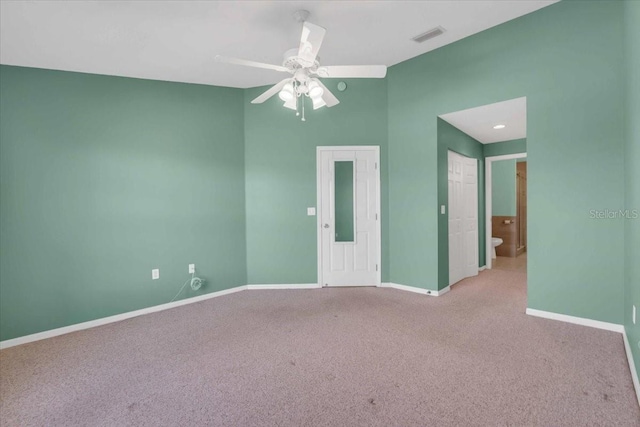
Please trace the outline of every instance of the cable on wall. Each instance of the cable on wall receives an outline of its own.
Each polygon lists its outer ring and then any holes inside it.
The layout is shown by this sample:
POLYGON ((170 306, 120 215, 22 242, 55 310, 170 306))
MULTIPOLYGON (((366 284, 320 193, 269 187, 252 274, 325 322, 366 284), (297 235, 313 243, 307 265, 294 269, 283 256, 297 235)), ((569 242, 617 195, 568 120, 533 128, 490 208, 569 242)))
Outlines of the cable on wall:
POLYGON ((200 289, 204 283, 204 280, 200 278, 195 276, 195 268, 190 279, 187 279, 178 292, 172 299, 170 302, 173 302, 182 292, 189 283, 191 288, 195 292, 196 291, 200 289))

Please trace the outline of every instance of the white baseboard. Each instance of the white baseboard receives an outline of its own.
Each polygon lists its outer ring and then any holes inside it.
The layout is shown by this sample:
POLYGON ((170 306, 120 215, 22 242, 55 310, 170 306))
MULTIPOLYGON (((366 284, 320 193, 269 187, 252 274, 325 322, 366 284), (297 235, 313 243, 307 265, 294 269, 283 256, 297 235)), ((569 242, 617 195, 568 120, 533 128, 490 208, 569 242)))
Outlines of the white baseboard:
POLYGON ((479 267, 478 269, 479 273, 480 271, 484 271, 486 268, 486 264, 485 266, 479 267))
POLYGON ((233 293, 247 289, 247 286, 236 287, 190 298, 137 310, 71 325, 20 337, 8 340, 0 341, 0 350, 18 345, 45 339, 82 330, 117 322, 139 316, 169 309, 206 300, 217 297, 233 293))
POLYGON ((450 287, 448 286, 438 291, 431 290, 420 288, 404 285, 389 282, 381 283, 380 287, 386 287, 417 293, 432 296, 441 296, 450 291, 450 287))
POLYGON ((549 319, 562 321, 565 322, 580 325, 616 332, 620 333, 624 333, 624 326, 620 324, 616 324, 572 316, 539 310, 535 309, 527 308, 525 313, 529 315, 549 319))
POLYGON ((447 293, 451 290, 451 285, 448 286, 438 291, 437 290, 435 296, 441 296, 447 293))
POLYGON ((305 284, 250 284, 245 287, 249 290, 262 290, 285 289, 317 289, 322 287, 315 283, 307 283, 305 284))
POLYGON ((634 361, 633 356, 626 332, 627 331, 623 331, 623 336, 625 349, 634 387, 639 406, 640 404, 640 383, 634 361))
POLYGON ((307 284, 262 284, 244 285, 199 296, 128 312, 76 324, 41 332, 20 337, 3 341, 0 341, 0 350, 11 347, 87 329, 112 323, 132 318, 197 302, 245 290, 268 289, 310 289, 319 288, 318 284, 314 283, 307 284))

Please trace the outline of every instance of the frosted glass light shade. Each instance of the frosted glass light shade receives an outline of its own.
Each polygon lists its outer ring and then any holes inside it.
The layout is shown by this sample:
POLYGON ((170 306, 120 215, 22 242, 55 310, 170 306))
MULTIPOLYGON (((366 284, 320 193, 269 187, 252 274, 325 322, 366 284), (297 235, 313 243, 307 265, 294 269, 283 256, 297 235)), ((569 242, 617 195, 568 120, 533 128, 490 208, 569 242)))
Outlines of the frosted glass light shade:
POLYGON ((285 102, 291 100, 294 96, 293 89, 293 85, 290 83, 286 83, 288 84, 285 84, 281 91, 279 93, 279 98, 285 102))

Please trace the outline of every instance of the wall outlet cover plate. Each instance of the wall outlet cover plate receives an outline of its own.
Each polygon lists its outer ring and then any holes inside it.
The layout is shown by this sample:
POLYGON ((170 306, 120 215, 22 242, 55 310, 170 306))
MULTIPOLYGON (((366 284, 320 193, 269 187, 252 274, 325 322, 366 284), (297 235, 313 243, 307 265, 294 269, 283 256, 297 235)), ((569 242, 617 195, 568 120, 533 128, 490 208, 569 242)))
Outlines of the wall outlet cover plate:
POLYGON ((159 278, 159 269, 153 269, 152 272, 152 280, 160 279, 159 278))

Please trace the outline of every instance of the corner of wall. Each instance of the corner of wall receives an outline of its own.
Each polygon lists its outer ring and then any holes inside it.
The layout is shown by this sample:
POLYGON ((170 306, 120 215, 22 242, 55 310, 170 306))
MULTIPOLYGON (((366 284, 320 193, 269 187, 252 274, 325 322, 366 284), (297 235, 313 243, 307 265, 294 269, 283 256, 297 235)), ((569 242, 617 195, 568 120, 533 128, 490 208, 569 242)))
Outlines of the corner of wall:
MULTIPOLYGON (((629 342, 629 352, 637 372, 640 372, 640 267, 637 262, 640 257, 640 218, 637 217, 640 212, 640 124, 637 119, 640 114, 640 2, 634 1, 625 1, 623 15, 625 31, 624 36, 625 48, 624 52, 626 85, 624 104, 625 122, 625 146, 624 161, 625 179, 624 208, 629 211, 632 217, 624 219, 625 223, 624 237, 625 241, 624 274, 624 306, 623 310, 625 331, 629 342), (633 305, 638 311, 635 325, 632 320, 633 305)), ((640 397, 640 390, 636 391, 640 397)))

